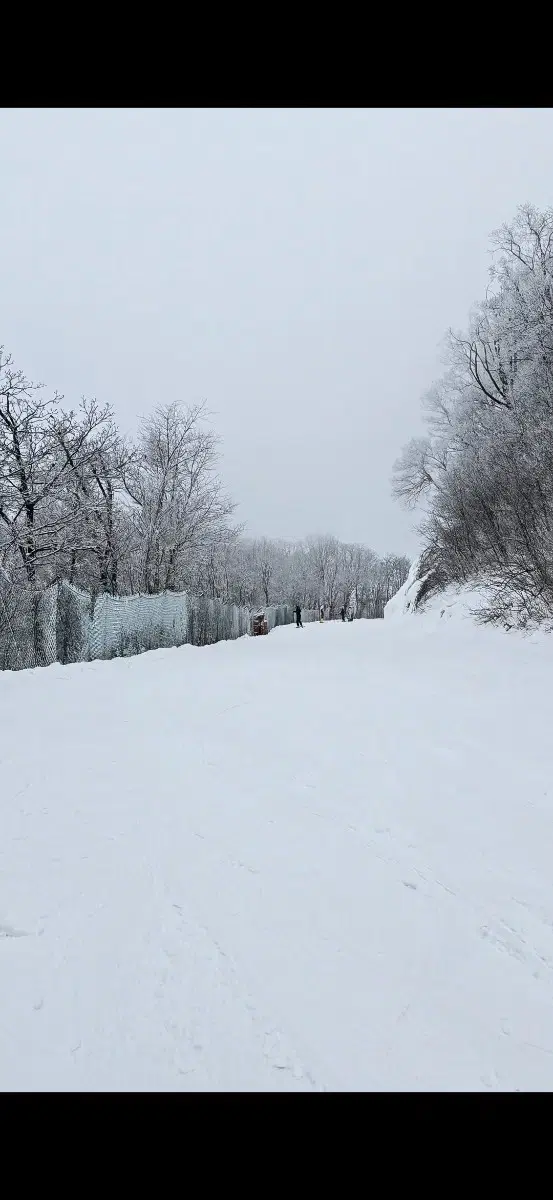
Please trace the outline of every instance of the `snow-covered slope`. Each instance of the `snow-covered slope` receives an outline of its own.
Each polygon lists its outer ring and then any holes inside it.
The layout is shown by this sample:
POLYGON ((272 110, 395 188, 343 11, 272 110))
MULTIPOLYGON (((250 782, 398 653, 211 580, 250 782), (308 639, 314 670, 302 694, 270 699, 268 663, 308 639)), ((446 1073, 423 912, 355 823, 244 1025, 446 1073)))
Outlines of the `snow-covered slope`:
POLYGON ((435 623, 437 619, 474 620, 477 613, 486 603, 487 597, 485 588, 451 585, 439 592, 431 593, 416 609, 415 604, 417 595, 424 581, 424 576, 419 577, 419 559, 413 562, 407 579, 404 584, 385 606, 384 615, 387 620, 413 615, 431 617, 435 623))
POLYGON ((551 868, 553 763, 550 708, 553 641, 507 636, 472 624, 404 620, 315 625, 207 648, 157 651, 135 659, 0 675, 0 1088, 5 1089, 549 1089, 553 1088, 553 879, 551 868))

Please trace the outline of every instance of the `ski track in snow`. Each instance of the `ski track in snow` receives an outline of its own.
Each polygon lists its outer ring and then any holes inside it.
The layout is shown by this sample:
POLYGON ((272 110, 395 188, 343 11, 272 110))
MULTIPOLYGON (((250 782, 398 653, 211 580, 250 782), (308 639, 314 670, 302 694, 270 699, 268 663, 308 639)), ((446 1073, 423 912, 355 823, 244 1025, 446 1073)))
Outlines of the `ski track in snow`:
POLYGON ((0 675, 0 765, 3 799, 0 815, 0 1088, 42 1090, 550 1090, 553 1085, 553 898, 549 862, 553 824, 548 793, 553 770, 547 711, 553 644, 510 639, 475 627, 435 629, 423 618, 409 622, 365 622, 276 630, 269 637, 196 650, 160 651, 136 659, 0 675))

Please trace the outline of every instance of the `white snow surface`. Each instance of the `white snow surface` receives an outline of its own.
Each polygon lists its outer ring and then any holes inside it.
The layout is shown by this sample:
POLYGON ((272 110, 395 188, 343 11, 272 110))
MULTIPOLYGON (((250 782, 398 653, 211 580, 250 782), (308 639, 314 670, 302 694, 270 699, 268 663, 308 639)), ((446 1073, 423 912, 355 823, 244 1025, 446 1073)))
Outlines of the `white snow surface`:
POLYGON ((338 622, 277 629, 269 637, 154 652, 136 658, 0 675, 0 1089, 4 1090, 550 1090, 553 1086, 553 744, 550 707, 553 641, 539 634, 527 638, 423 616, 416 620, 338 622))
POLYGON ((474 622, 475 616, 491 598, 485 585, 450 585, 439 592, 433 593, 422 601, 419 607, 415 608, 417 594, 422 585, 425 575, 419 576, 420 560, 414 560, 407 579, 403 585, 384 607, 384 615, 387 620, 413 616, 420 617, 423 612, 427 618, 431 616, 435 620, 468 620, 474 622))

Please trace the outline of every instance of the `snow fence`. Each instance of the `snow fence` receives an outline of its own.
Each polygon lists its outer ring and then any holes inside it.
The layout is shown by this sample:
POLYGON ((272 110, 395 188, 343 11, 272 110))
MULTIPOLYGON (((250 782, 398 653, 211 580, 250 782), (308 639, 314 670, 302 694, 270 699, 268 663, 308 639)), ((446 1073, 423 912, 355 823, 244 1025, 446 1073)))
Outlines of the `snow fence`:
MULTIPOLYGON (((175 647, 185 644, 201 646, 238 638, 250 633, 252 620, 257 611, 209 598, 193 597, 185 593, 169 593, 116 597, 106 594, 94 597, 66 582, 58 583, 42 591, 10 587, 0 581, 0 669, 14 670, 47 665, 135 655, 151 649, 175 647)), ((263 608, 269 629, 294 622, 293 606, 282 604, 263 608)), ((316 612, 303 612, 303 621, 315 620, 316 612)))

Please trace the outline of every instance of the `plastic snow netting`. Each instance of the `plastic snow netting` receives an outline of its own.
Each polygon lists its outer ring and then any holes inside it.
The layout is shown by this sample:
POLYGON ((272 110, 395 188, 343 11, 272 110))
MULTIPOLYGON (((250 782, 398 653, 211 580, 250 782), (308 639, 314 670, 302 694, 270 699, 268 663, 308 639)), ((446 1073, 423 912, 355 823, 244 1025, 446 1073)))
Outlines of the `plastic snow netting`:
MULTIPOLYGON (((135 655, 147 650, 191 644, 201 646, 224 640, 232 640, 251 633, 254 610, 225 603, 218 599, 192 597, 185 593, 169 593, 120 597, 103 594, 95 598, 64 581, 41 591, 31 588, 14 587, 0 577, 0 669, 14 670, 32 667, 135 655)), ((263 607, 269 630, 294 621, 294 609, 290 604, 263 607)), ((316 615, 303 611, 302 619, 307 622, 316 615)))

